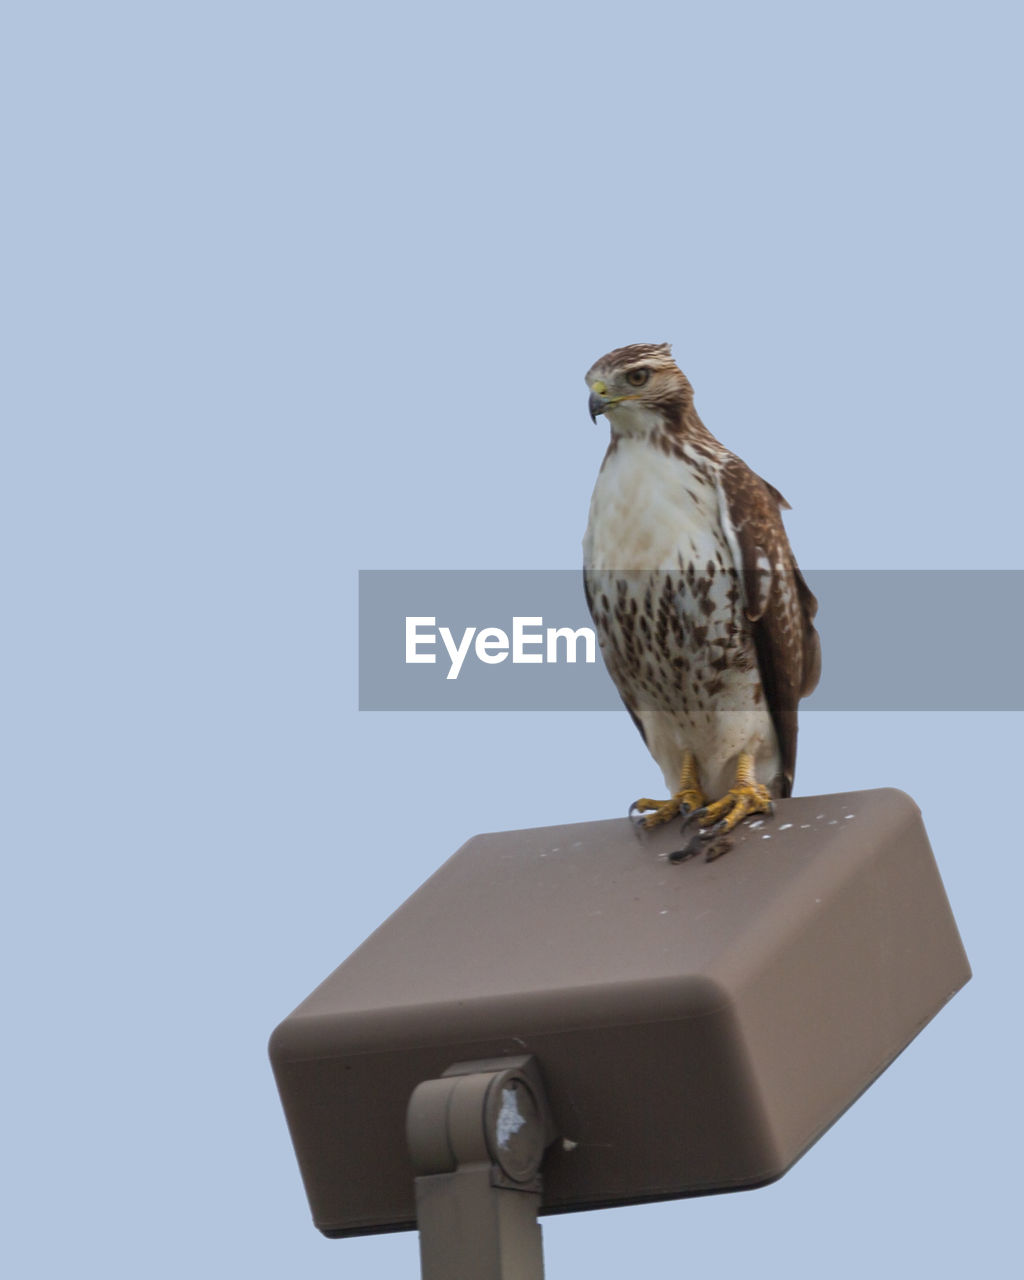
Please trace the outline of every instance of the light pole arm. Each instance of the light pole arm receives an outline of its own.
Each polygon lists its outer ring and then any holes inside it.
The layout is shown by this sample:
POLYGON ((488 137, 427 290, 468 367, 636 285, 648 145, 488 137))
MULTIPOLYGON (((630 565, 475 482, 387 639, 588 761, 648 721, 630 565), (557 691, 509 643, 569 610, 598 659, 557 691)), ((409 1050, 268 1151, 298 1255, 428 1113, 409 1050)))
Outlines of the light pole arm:
POLYGON ((542 1240, 537 1215, 541 1200, 540 1163, 554 1133, 539 1071, 530 1056, 455 1064, 440 1078, 420 1083, 410 1098, 407 1114, 407 1139, 416 1175, 415 1192, 423 1280, 543 1280, 542 1240))

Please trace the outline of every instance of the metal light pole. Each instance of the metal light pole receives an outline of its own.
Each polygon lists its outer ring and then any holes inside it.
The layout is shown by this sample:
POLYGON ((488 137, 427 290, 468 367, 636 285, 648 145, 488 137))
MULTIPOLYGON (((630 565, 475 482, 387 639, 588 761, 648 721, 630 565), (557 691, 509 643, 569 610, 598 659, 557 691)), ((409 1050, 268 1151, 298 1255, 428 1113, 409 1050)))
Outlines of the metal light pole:
POLYGON ((541 1232, 537 1217, 541 1204, 540 1167, 544 1152, 555 1136, 539 1071, 531 1056, 454 1064, 440 1079, 423 1082, 412 1092, 407 1115, 408 1144, 414 1168, 416 1205, 423 1280, 544 1280, 541 1232))

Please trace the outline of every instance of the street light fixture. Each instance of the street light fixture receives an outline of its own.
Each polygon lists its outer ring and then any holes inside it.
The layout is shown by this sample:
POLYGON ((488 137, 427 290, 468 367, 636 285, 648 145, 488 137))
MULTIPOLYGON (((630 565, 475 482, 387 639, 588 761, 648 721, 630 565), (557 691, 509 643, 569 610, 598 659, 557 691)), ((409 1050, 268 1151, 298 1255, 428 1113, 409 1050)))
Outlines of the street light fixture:
POLYGON ((758 1187, 781 1177, 888 1065, 971 975, 916 804, 900 791, 878 790, 779 801, 772 816, 743 824, 724 857, 673 864, 665 859, 679 841, 673 826, 642 833, 624 819, 477 836, 460 849, 273 1032, 271 1059, 316 1226, 331 1237, 420 1228, 424 1277, 541 1276, 537 1215, 758 1187), (460 1235, 473 1255, 460 1272, 460 1235), (509 1270, 508 1257, 524 1248, 527 1261, 509 1270))

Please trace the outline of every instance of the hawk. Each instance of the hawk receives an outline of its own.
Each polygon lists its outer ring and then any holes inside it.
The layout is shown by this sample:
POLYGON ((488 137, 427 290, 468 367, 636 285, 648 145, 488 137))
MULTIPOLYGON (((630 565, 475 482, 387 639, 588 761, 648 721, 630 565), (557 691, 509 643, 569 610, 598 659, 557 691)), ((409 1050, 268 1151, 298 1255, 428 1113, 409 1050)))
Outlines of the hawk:
POLYGON ((694 409, 692 385, 673 360, 669 344, 637 344, 617 349, 599 359, 586 375, 591 419, 606 415, 612 434, 594 488, 583 545, 585 592, 607 668, 671 792, 664 802, 641 797, 632 807, 651 828, 682 814, 694 833, 676 859, 696 853, 697 836, 725 835, 750 814, 770 811, 772 798, 791 795, 797 742, 797 703, 815 688, 820 674, 820 646, 813 620, 818 605, 798 569, 781 520, 786 499, 711 435, 694 409))

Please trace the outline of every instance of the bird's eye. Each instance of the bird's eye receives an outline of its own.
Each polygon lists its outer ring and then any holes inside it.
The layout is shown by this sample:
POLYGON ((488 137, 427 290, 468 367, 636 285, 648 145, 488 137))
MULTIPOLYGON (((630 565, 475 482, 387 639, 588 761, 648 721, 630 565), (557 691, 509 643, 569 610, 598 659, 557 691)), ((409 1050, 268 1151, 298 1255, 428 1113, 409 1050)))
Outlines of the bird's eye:
POLYGON ((638 387, 642 386, 647 382, 650 372, 648 368, 638 368, 630 370, 626 373, 626 380, 631 386, 638 387))

